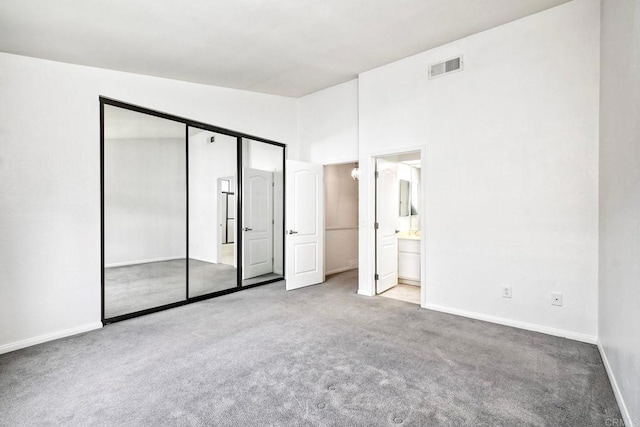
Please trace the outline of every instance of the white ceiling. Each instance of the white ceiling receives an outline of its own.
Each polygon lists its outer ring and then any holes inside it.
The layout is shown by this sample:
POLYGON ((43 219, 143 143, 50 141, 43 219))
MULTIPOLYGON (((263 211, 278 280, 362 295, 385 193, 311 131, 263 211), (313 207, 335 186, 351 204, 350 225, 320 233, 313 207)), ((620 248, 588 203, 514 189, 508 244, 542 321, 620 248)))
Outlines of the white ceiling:
POLYGON ((201 0, 0 0, 0 51, 66 62, 293 97, 299 97, 352 79, 362 72, 569 1, 566 0, 201 0))

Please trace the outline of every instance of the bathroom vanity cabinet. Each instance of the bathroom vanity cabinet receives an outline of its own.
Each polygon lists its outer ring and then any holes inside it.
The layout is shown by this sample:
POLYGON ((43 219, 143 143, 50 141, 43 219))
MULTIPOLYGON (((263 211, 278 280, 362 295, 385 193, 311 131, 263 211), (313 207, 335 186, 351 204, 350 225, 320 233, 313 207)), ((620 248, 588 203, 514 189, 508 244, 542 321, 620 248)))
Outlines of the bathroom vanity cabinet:
POLYGON ((420 238, 410 236, 412 237, 398 237, 398 282, 401 283, 420 286, 420 238))

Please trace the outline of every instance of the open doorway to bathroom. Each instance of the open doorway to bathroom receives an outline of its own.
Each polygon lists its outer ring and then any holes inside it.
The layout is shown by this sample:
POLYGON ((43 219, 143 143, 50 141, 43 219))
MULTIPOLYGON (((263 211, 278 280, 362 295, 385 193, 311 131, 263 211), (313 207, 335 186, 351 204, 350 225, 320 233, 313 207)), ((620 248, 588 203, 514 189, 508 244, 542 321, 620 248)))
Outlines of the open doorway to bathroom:
POLYGON ((419 217, 420 202, 421 156, 419 151, 375 158, 375 218, 376 265, 375 282, 377 295, 413 303, 420 304, 421 294, 421 265, 420 246, 421 234, 419 217))
POLYGON ((358 166, 356 162, 324 165, 325 219, 325 259, 324 268, 325 278, 330 275, 341 274, 347 279, 353 279, 357 281, 358 265, 358 215, 359 205, 358 166))

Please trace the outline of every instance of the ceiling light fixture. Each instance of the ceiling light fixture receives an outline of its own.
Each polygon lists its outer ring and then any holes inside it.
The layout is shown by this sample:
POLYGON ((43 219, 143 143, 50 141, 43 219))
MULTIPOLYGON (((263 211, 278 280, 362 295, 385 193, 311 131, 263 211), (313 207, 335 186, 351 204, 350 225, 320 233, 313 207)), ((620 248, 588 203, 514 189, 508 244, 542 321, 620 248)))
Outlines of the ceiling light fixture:
POLYGON ((358 163, 356 163, 354 168, 353 168, 351 172, 351 176, 354 181, 358 181, 359 179, 360 172, 359 170, 358 163))

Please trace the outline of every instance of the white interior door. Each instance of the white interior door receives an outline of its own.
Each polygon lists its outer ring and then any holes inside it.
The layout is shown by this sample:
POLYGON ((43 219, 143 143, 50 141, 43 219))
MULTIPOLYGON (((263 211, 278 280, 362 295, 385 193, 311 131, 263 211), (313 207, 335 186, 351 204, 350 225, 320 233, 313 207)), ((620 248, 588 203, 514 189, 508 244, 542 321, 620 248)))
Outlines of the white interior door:
POLYGON ((376 272, 378 276, 376 283, 376 293, 381 293, 398 284, 398 254, 396 228, 399 211, 399 183, 397 171, 397 164, 381 159, 376 159, 377 176, 376 181, 376 220, 377 224, 376 237, 376 272))
POLYGON ((286 250, 286 289, 290 290, 323 282, 324 243, 323 170, 322 165, 315 165, 291 160, 287 160, 286 167, 286 250))
POLYGON ((242 251, 243 255, 242 278, 247 279, 273 272, 273 172, 244 167, 243 172, 242 233, 243 237, 242 251))

